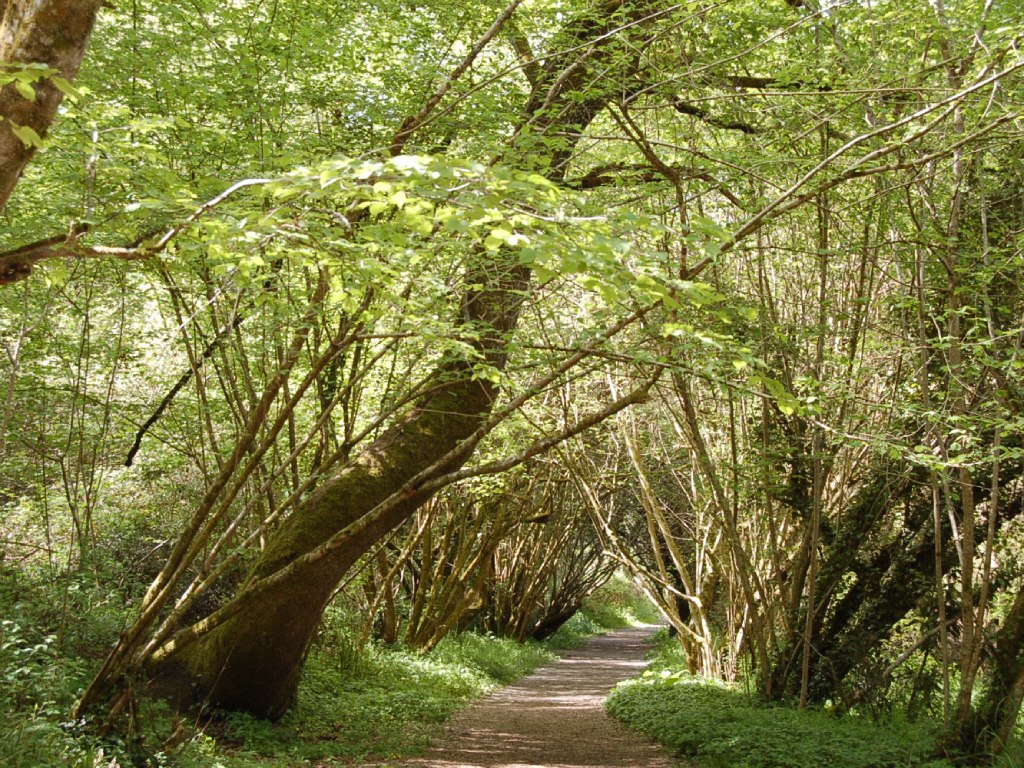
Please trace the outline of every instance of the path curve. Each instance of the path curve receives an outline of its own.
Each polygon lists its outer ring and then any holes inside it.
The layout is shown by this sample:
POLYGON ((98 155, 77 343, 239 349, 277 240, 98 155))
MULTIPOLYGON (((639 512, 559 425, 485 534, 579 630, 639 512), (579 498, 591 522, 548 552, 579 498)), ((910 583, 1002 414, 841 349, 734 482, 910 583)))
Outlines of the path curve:
POLYGON ((406 761, 401 766, 425 768, 670 768, 678 764, 662 748, 608 716, 603 705, 614 683, 637 675, 646 665, 644 657, 648 647, 645 642, 653 631, 651 627, 616 631, 592 639, 585 647, 567 652, 561 659, 490 695, 456 714, 446 727, 445 735, 422 758, 406 761))

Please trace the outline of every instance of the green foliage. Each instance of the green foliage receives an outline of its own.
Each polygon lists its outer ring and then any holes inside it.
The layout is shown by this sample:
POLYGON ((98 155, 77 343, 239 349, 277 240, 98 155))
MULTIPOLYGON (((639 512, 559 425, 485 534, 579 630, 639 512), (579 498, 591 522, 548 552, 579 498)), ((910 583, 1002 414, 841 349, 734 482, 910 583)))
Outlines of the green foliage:
MULTIPOLYGON (((473 634, 448 637, 429 655, 406 649, 359 645, 350 629, 351 618, 335 607, 328 613, 324 631, 309 658, 295 708, 277 725, 242 713, 228 713, 196 731, 192 721, 179 719, 164 703, 142 701, 136 745, 115 742, 102 745, 80 734, 67 715, 98 662, 77 653, 108 645, 117 629, 115 606, 124 606, 113 591, 104 597, 95 585, 88 589, 81 574, 75 579, 30 580, 23 572, 4 570, 0 576, 0 680, 0 765, 12 768, 82 767, 107 766, 113 758, 124 765, 131 754, 145 765, 193 768, 293 765, 304 760, 400 756, 425 748, 440 722, 473 699, 509 682, 556 658, 546 647, 473 634), (77 620, 73 631, 47 633, 47 627, 59 627, 60 600, 68 601, 77 620), (76 601, 95 601, 98 610, 93 615, 76 601)), ((113 540, 104 543, 111 551, 119 542, 113 540)))
POLYGON ((579 647, 592 637, 608 630, 659 622, 661 618, 656 608, 623 573, 617 572, 585 600, 581 609, 544 642, 545 646, 552 649, 567 649, 579 647))
POLYGON ((601 634, 607 630, 591 618, 583 611, 579 611, 567 621, 552 635, 543 642, 545 647, 558 650, 576 648, 585 644, 587 640, 595 635, 601 634))
POLYGON ((535 668, 554 660, 553 654, 536 644, 523 644, 507 639, 470 633, 446 637, 431 654, 431 658, 441 663, 455 667, 464 666, 480 672, 497 683, 507 684, 527 674, 535 668))
POLYGON ((0 713, 0 764, 12 768, 40 768, 44 766, 93 765, 86 760, 90 751, 88 745, 79 743, 72 737, 64 720, 67 710, 85 679, 83 660, 62 656, 56 649, 56 635, 42 635, 19 619, 2 619, 0 623, 0 713))
POLYGON ((1024 764, 1024 725, 1019 719, 1014 730, 1013 736, 1008 744, 1004 753, 996 763, 997 768, 1021 768, 1024 764))
POLYGON ((935 747, 934 733, 925 726, 892 721, 883 725, 852 716, 837 718, 822 710, 765 705, 737 685, 693 676, 681 669, 682 656, 676 642, 665 642, 652 667, 639 678, 618 685, 608 703, 609 713, 674 750, 683 757, 696 758, 709 768, 817 768, 828 765, 837 768, 894 768, 908 766, 944 766, 949 764, 930 757, 935 747))
POLYGON ((18 567, 8 567, 0 560, 0 657, 0 765, 11 768, 41 768, 71 766, 90 768, 109 764, 103 755, 119 752, 117 745, 103 747, 94 739, 78 733, 78 724, 69 721, 69 712, 94 672, 104 649, 113 642, 130 609, 118 588, 119 560, 107 560, 119 544, 114 536, 96 549, 88 570, 65 571, 42 562, 20 562, 18 567))
POLYGON ((597 626, 606 629, 613 629, 660 622, 661 617, 654 605, 621 573, 617 573, 583 602, 582 613, 597 626))

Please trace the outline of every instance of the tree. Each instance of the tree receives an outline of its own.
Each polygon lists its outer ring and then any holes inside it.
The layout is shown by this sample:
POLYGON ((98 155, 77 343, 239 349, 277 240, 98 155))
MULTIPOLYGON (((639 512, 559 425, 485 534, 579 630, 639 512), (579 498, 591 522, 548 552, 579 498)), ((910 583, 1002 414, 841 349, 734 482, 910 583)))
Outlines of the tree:
MULTIPOLYGON (((442 360, 423 387, 426 393, 411 410, 334 476, 324 482, 277 528, 238 595, 208 618, 170 637, 158 637, 161 644, 140 656, 135 645, 169 598, 176 575, 204 544, 210 525, 205 504, 177 543, 162 574, 150 589, 139 622, 126 634, 82 703, 88 707, 99 691, 145 660, 161 693, 182 701, 193 697, 275 718, 283 714, 293 700, 302 662, 322 612, 342 576, 378 540, 410 517, 436 490, 430 481, 459 470, 486 429, 496 394, 494 383, 476 374, 476 368, 461 354, 442 360)), ((540 155, 532 137, 525 165, 546 170, 549 178, 560 180, 575 140, 618 89, 606 81, 597 94, 582 90, 597 67, 614 65, 618 36, 611 34, 623 22, 619 3, 610 3, 570 24, 559 39, 570 53, 549 57, 532 87, 518 133, 554 134, 549 156, 540 155), (587 56, 582 59, 577 50, 584 45, 587 56)), ((485 249, 472 257, 464 277, 456 327, 473 328, 476 359, 499 373, 505 368, 508 340, 516 325, 530 273, 513 254, 485 249)), ((437 101, 403 122, 391 143, 391 154, 398 154, 437 101)), ((251 433, 238 442, 221 478, 238 464, 251 444, 251 433)), ((476 46, 481 50, 515 9, 511 5, 476 46)), ((264 418, 269 403, 265 393, 261 406, 249 416, 254 425, 264 418)), ((325 286, 313 295, 312 312, 325 296, 325 286)), ((306 335, 300 329, 290 347, 299 350, 306 335)), ((209 499, 225 484, 220 480, 207 495, 209 499)))

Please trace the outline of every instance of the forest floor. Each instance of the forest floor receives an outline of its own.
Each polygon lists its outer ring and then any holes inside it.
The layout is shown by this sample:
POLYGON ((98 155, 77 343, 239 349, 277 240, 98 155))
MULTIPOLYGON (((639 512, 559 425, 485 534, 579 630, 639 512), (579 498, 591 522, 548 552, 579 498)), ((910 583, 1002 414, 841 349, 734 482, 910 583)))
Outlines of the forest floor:
POLYGON ((671 768, 679 763, 658 745, 610 718, 603 707, 611 688, 621 680, 635 676, 648 664, 645 660, 651 627, 618 630, 592 639, 584 647, 565 652, 559 660, 477 702, 455 715, 446 727, 445 733, 423 757, 399 763, 405 768, 578 768, 601 766, 609 768, 671 768))

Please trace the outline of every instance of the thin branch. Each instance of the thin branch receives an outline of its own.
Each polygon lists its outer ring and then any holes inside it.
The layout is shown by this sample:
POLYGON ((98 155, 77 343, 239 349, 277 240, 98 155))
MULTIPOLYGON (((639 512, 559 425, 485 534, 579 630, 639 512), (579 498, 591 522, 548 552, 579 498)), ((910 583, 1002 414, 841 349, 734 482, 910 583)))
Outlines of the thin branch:
POLYGON ((672 105, 676 112, 695 117, 709 125, 727 130, 736 130, 748 135, 762 134, 762 129, 751 124, 740 121, 731 121, 710 115, 708 110, 686 101, 678 100, 672 105))
POLYGON ((47 238, 0 254, 0 286, 18 282, 29 277, 35 264, 51 258, 114 258, 128 261, 145 260, 164 251, 171 241, 207 213, 215 208, 236 192, 247 187, 270 184, 278 179, 255 178, 242 180, 232 185, 200 206, 186 218, 171 228, 156 240, 126 247, 86 246, 79 243, 78 236, 86 231, 86 226, 76 227, 69 235, 47 238))
POLYGON ((397 131, 390 147, 392 157, 401 154, 411 137, 423 124, 455 83, 469 68, 484 49, 499 32, 522 2, 522 0, 513 0, 502 12, 484 34, 477 41, 463 60, 445 79, 424 105, 419 112, 406 118, 397 131))
MULTIPOLYGON (((151 427, 156 423, 179 392, 190 381, 194 371, 190 368, 180 376, 178 380, 163 398, 154 412, 137 431, 133 444, 126 456, 124 463, 126 467, 132 466, 134 459, 141 447, 142 440, 151 427)), ((239 314, 232 323, 224 327, 207 346, 197 362, 199 367, 214 354, 228 334, 239 327, 246 317, 239 314)))

